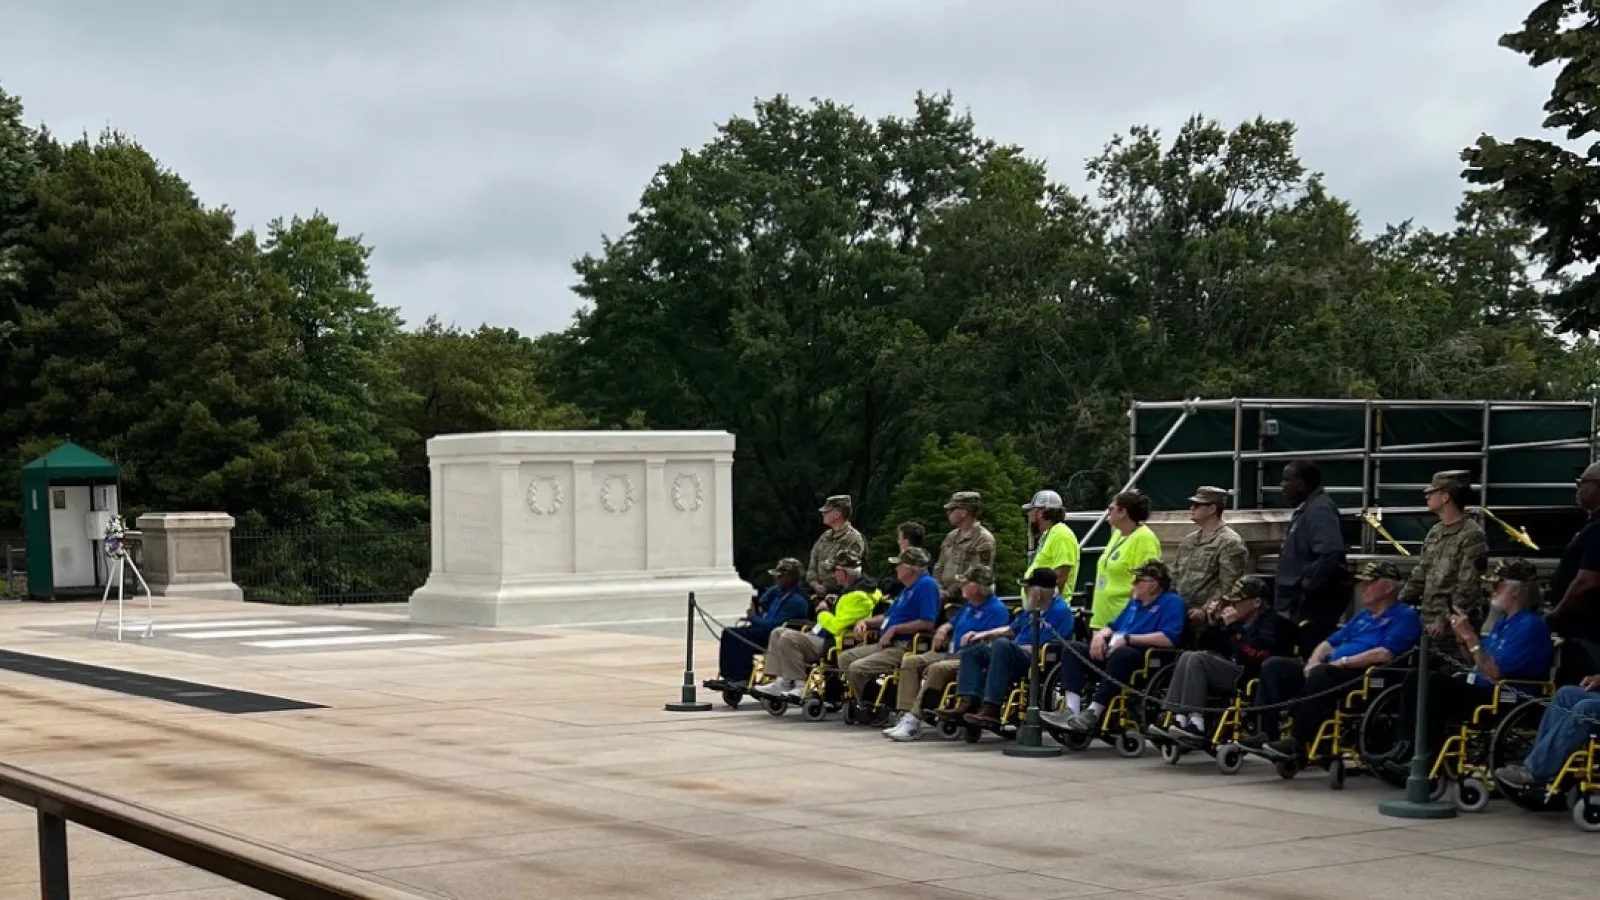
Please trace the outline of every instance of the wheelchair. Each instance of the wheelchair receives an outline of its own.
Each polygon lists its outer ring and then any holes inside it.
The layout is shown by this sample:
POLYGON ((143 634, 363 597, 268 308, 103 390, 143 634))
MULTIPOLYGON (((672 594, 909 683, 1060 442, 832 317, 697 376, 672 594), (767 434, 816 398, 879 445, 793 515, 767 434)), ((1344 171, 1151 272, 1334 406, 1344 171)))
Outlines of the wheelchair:
MULTIPOLYGON (((1586 745, 1570 754, 1550 784, 1544 789, 1520 789, 1495 780, 1495 787, 1516 805, 1529 811, 1544 812, 1567 807, 1575 825, 1584 832, 1600 834, 1600 732, 1591 736, 1586 745)), ((1544 703, 1530 700, 1514 707, 1495 728, 1489 763, 1495 768, 1514 764, 1526 758, 1532 747, 1546 707, 1544 703)))
MULTIPOLYGON (((1006 740, 1013 740, 1024 720, 1029 703, 1031 687, 1027 672, 1010 690, 1000 712, 1000 726, 985 726, 968 724, 950 715, 962 711, 956 683, 945 686, 938 704, 930 710, 926 707, 922 718, 925 724, 936 726, 941 736, 952 740, 960 736, 966 743, 977 743, 986 730, 1006 740)), ((1054 709, 1062 702, 1059 687, 1059 672, 1061 645, 1060 641, 1048 641, 1035 651, 1040 678, 1040 710, 1054 709)))
MULTIPOLYGON (((1254 698, 1259 679, 1252 678, 1239 690, 1234 693, 1228 706, 1215 716, 1215 723, 1207 733, 1206 743, 1201 748, 1183 744, 1147 727, 1147 739, 1158 748, 1164 762, 1170 765, 1177 765, 1183 757, 1196 752, 1202 752, 1214 759, 1221 774, 1234 775, 1242 769, 1246 755, 1239 743, 1248 735, 1243 723, 1254 698)), ((1175 713, 1163 711, 1154 723, 1164 728, 1171 727, 1175 719, 1175 713)), ((1170 674, 1164 677, 1170 682, 1170 674)))
MULTIPOLYGON (((1165 715, 1162 705, 1164 695, 1173 673, 1172 663, 1185 651, 1177 648, 1146 648, 1139 667, 1106 706, 1097 733, 1087 734, 1044 723, 1044 728, 1059 743, 1072 752, 1082 752, 1098 739, 1112 746, 1125 758, 1138 758, 1144 754, 1146 747, 1145 732, 1165 715)), ((1092 696, 1102 676, 1090 669, 1084 692, 1085 697, 1092 696)))
POLYGON ((1349 775, 1371 771, 1366 759, 1386 758, 1399 738, 1398 725, 1401 709, 1401 683, 1411 670, 1406 663, 1416 657, 1413 650, 1387 664, 1371 667, 1363 672, 1359 686, 1345 695, 1337 705, 1333 716, 1320 724, 1311 745, 1305 750, 1306 762, 1271 758, 1278 776, 1286 780, 1293 779, 1302 770, 1313 767, 1322 768, 1330 774, 1330 789, 1342 790, 1349 775))

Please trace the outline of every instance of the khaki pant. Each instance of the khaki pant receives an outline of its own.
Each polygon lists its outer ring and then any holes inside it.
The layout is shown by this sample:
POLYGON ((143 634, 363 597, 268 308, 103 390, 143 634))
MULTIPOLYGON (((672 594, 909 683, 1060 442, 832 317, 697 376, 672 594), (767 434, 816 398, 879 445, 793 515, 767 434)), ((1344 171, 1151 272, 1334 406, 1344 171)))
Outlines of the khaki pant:
POLYGON ((839 664, 854 697, 864 703, 876 702, 876 694, 868 696, 868 686, 875 678, 897 671, 902 657, 906 655, 906 648, 897 645, 883 650, 876 642, 854 647, 840 653, 839 664))
POLYGON ((828 644, 823 637, 804 631, 788 628, 779 628, 771 634, 765 656, 764 671, 770 677, 787 679, 797 682, 804 681, 808 673, 808 667, 822 659, 828 644))
POLYGON ((905 654, 900 661, 898 681, 898 709, 902 712, 915 712, 919 710, 921 697, 925 691, 942 692, 945 687, 956 680, 960 667, 960 659, 949 655, 944 651, 931 651, 920 654, 905 654))

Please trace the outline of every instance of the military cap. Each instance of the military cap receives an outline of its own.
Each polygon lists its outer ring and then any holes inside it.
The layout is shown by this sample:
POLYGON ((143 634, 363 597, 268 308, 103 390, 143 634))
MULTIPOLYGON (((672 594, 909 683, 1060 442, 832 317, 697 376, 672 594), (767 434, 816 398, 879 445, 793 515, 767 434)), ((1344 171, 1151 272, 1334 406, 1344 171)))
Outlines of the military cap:
POLYGON ((852 498, 848 495, 833 495, 827 497, 819 509, 819 513, 825 513, 831 510, 838 510, 847 515, 851 514, 853 507, 852 498))
POLYGON ((860 555, 850 550, 844 550, 835 555, 831 562, 832 568, 855 569, 860 568, 862 564, 862 560, 860 555))
POLYGON ((1219 506, 1226 506, 1230 495, 1229 491, 1223 488, 1212 486, 1201 486, 1188 501, 1193 504, 1206 504, 1219 506))
POLYGON ((1238 579, 1232 587, 1227 598, 1231 602, 1236 602, 1252 599, 1265 600, 1270 594, 1269 585, 1265 579, 1256 575, 1247 575, 1238 579))
POLYGON ((1471 486, 1471 473, 1466 470, 1448 470, 1434 473, 1426 492, 1431 492, 1471 486))
POLYGON ((1021 506, 1025 512, 1036 508, 1045 509, 1064 509, 1064 503, 1059 493, 1052 490, 1041 490, 1034 495, 1030 502, 1021 506))
POLYGON ((904 565, 922 568, 926 568, 931 560, 929 553, 925 549, 918 547, 910 547, 899 554, 888 559, 891 564, 898 565, 904 565))
POLYGON ((791 574, 797 576, 802 575, 805 570, 803 565, 798 559, 792 558, 783 558, 778 561, 774 568, 768 572, 775 577, 781 574, 791 574))
POLYGON ((1395 580, 1403 580, 1404 576, 1393 562, 1373 560, 1366 563, 1359 572, 1355 575, 1355 579, 1361 581, 1370 581, 1382 579, 1395 580))
POLYGON ((1499 559, 1493 569, 1482 576, 1485 582, 1495 583, 1500 581, 1529 582, 1537 581, 1538 575, 1537 570, 1533 563, 1523 558, 1517 557, 1499 559))
POLYGON ((992 568, 986 565, 979 564, 971 567, 964 573, 963 581, 986 587, 991 586, 995 583, 995 576, 992 568))
POLYGON ((952 494, 949 501, 945 505, 945 510, 958 509, 964 509, 975 513, 981 510, 982 499, 979 491, 959 491, 952 494))
POLYGON ((1042 588, 1055 589, 1058 585, 1058 579, 1054 570, 1047 567, 1040 567, 1034 569, 1028 576, 1025 582, 1025 586, 1031 588, 1042 588))
POLYGON ((1166 564, 1159 560, 1150 560, 1133 570, 1134 579, 1148 578, 1155 579, 1165 588, 1170 587, 1172 580, 1170 571, 1166 564))

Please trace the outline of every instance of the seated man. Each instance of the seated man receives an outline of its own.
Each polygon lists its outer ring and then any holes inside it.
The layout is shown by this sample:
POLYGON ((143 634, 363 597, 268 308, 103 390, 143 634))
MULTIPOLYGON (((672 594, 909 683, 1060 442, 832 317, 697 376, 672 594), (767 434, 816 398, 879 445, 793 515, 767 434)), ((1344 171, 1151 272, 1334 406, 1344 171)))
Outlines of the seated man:
POLYGON ((1257 675, 1268 658, 1293 656, 1295 645, 1295 624, 1270 607, 1271 588, 1263 577, 1249 575, 1239 578, 1227 594, 1205 608, 1204 634, 1215 637, 1216 645, 1185 653, 1178 659, 1166 697, 1166 707, 1174 712, 1170 728, 1151 727, 1152 732, 1186 746, 1197 748, 1206 746, 1209 734, 1203 713, 1190 711, 1208 706, 1209 697, 1233 694, 1257 675))
POLYGON ((976 634, 1004 627, 1011 619, 1010 611, 994 590, 994 572, 988 565, 972 566, 963 576, 961 591, 965 602, 959 611, 935 632, 931 651, 919 654, 907 654, 901 658, 898 682, 898 707, 902 714, 898 723, 884 730, 884 735, 895 741, 914 741, 921 736, 923 698, 932 692, 936 698, 957 677, 960 666, 958 651, 971 643, 976 634))
POLYGON ((1359 687, 1364 672, 1371 667, 1385 665, 1415 648, 1423 628, 1418 610, 1397 600, 1404 579, 1394 563, 1371 561, 1354 577, 1363 584, 1360 598, 1363 610, 1316 647, 1303 667, 1297 659, 1271 658, 1262 667, 1255 706, 1275 708, 1257 717, 1259 732, 1240 742, 1243 748, 1280 760, 1303 762, 1323 723, 1331 719, 1345 695, 1359 687), (1289 709, 1294 719, 1294 733, 1289 740, 1278 740, 1280 705, 1300 697, 1289 709), (1332 690, 1342 685, 1346 691, 1332 690))
POLYGON ((863 574, 860 557, 852 550, 844 550, 832 560, 835 583, 841 593, 836 599, 825 597, 816 600, 816 625, 806 630, 779 628, 771 633, 763 669, 773 679, 768 683, 752 690, 758 696, 798 701, 806 680, 808 667, 822 659, 830 646, 834 645, 859 622, 870 616, 880 597, 873 580, 863 574))
MULTIPOLYGON (((1506 559, 1482 579, 1495 585, 1490 604, 1501 615, 1482 642, 1467 615, 1456 609, 1450 620, 1458 644, 1472 658, 1476 667, 1469 673, 1430 671, 1429 679, 1428 750, 1437 755, 1449 727, 1469 719, 1477 708, 1491 701, 1497 680, 1542 681, 1549 677, 1554 651, 1550 630, 1538 610, 1539 588, 1535 566, 1523 559, 1506 559)), ((1408 770, 1416 724, 1416 677, 1414 672, 1406 678, 1396 745, 1386 762, 1401 776, 1408 770)))
POLYGON ((1600 733, 1600 673, 1586 676, 1576 687, 1570 685, 1561 687, 1542 716, 1534 746, 1522 765, 1505 767, 1495 770, 1494 777, 1507 787, 1531 790, 1546 788, 1559 773, 1570 756, 1583 748, 1590 737, 1600 733))
POLYGON ((839 664, 854 697, 861 703, 875 702, 876 698, 867 696, 868 683, 877 678, 896 671, 915 634, 933 632, 941 606, 939 585, 929 574, 930 556, 924 549, 912 546, 889 560, 896 566, 896 578, 903 587, 886 613, 856 622, 854 630, 856 640, 863 643, 840 654, 839 664), (864 643, 869 629, 878 629, 880 636, 877 643, 864 643))
POLYGON ((1105 708, 1142 666, 1146 650, 1178 648, 1187 619, 1187 608, 1183 599, 1171 590, 1171 576, 1166 564, 1152 559, 1135 569, 1132 598, 1110 624, 1096 632, 1087 646, 1080 641, 1070 643, 1062 657, 1060 681, 1067 709, 1045 713, 1041 716, 1048 724, 1074 732, 1092 734, 1099 731, 1105 708), (1082 658, 1085 654, 1111 677, 1101 679, 1088 709, 1082 708, 1082 697, 1088 670, 1082 658))
POLYGON ((719 678, 704 683, 706 687, 714 691, 747 690, 756 655, 767 646, 770 635, 791 620, 808 618, 809 610, 808 596, 803 584, 804 568, 798 559, 784 558, 770 572, 776 581, 754 602, 743 623, 725 628, 719 640, 719 678))
POLYGON ((1049 568, 1034 568, 1025 580, 1026 600, 1024 607, 1008 624, 986 631, 975 632, 964 639, 966 646, 959 649, 958 692, 961 701, 955 709, 939 711, 942 718, 982 727, 999 727, 1004 704, 1013 686, 1028 673, 1035 648, 1050 640, 1065 640, 1072 634, 1075 616, 1066 599, 1058 595, 1056 570, 1049 568), (1040 636, 1033 633, 1033 610, 1040 611, 1040 636))

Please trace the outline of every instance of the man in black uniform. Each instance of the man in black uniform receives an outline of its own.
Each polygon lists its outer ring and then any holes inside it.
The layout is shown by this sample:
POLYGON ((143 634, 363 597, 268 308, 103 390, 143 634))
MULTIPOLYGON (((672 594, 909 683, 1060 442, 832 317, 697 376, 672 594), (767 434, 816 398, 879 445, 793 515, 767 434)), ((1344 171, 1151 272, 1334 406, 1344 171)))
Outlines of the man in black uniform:
POLYGON ((1346 567, 1346 550, 1337 505, 1322 488, 1322 473, 1315 463, 1300 459, 1285 465, 1281 487, 1286 500, 1295 509, 1279 555, 1274 582, 1274 609, 1297 625, 1300 652, 1306 655, 1333 632, 1352 602, 1351 582, 1346 567))
POLYGON ((1567 640, 1562 649, 1560 669, 1557 674, 1559 683, 1574 683, 1580 678, 1600 671, 1600 462, 1585 468, 1576 484, 1576 502, 1588 515, 1588 520, 1567 545, 1549 585, 1546 622, 1553 632, 1567 640))

